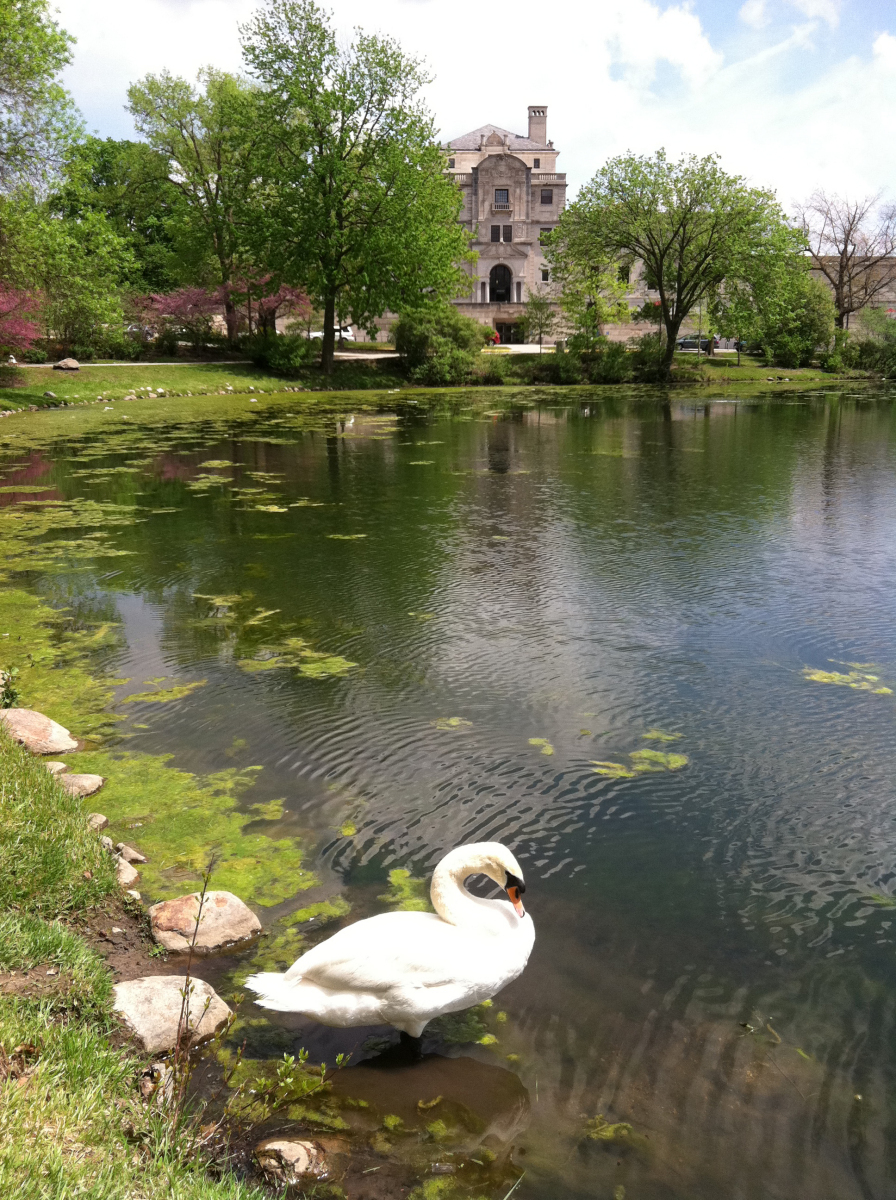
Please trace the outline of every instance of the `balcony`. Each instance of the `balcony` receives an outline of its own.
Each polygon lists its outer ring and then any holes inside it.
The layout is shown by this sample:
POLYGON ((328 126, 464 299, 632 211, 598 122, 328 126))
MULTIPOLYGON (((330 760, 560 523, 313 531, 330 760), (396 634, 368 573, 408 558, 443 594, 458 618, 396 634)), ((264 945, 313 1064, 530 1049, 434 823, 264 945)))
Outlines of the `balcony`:
POLYGON ((449 173, 453 181, 459 185, 469 185, 472 181, 472 175, 469 173, 453 173, 449 173))
POLYGON ((512 204, 508 203, 496 203, 498 202, 492 204, 492 212, 508 212, 512 211, 512 204))
POLYGON ((531 175, 531 179, 533 183, 538 182, 549 182, 566 183, 566 173, 557 173, 539 172, 533 171, 531 175))

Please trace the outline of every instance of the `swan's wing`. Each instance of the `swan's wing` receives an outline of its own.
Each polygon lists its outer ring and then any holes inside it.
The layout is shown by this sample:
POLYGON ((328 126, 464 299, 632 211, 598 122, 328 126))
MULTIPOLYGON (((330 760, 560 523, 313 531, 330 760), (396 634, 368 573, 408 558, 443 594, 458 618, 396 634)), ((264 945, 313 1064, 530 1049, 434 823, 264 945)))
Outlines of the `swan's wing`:
POLYGON ((434 914, 400 912, 380 915, 350 925, 302 956, 286 973, 287 978, 304 978, 335 991, 358 990, 385 992, 398 986, 437 987, 466 977, 476 959, 479 939, 475 933, 455 927, 434 914))

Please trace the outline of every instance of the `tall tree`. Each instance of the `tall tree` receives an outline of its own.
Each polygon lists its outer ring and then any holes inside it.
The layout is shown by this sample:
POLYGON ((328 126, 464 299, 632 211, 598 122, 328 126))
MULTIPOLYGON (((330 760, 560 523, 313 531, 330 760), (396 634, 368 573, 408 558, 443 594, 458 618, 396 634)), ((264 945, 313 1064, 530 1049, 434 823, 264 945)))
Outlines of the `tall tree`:
POLYGON ((719 165, 717 155, 701 158, 691 155, 672 163, 662 149, 649 158, 628 154, 609 160, 562 215, 558 229, 580 223, 579 243, 598 261, 641 259, 652 284, 658 290, 666 336, 663 369, 669 375, 681 323, 699 300, 712 294, 751 252, 759 252, 784 222, 773 193, 749 187, 741 177, 727 175, 719 165))
POLYGON ((228 291, 248 266, 240 222, 257 174, 256 150, 261 131, 255 108, 255 89, 231 74, 208 69, 200 73, 201 90, 165 71, 130 86, 128 109, 151 147, 165 157, 168 165, 167 181, 182 194, 188 215, 187 228, 181 231, 181 241, 188 232, 204 253, 202 262, 196 262, 190 283, 214 283, 225 289, 224 312, 229 340, 234 341, 237 330, 237 308, 228 291))
POLYGON ((813 263, 832 287, 837 314, 836 321, 839 328, 847 327, 850 314, 871 304, 882 291, 890 288, 896 279, 896 205, 881 206, 879 194, 853 201, 818 190, 797 211, 797 220, 813 263))
POLYGON ((8 192, 23 186, 39 191, 62 161, 65 149, 80 128, 78 113, 58 79, 59 72, 70 61, 73 38, 53 20, 48 0, 0 0, 0 190, 8 192))
POLYGON ((264 89, 262 129, 266 140, 262 185, 256 194, 252 226, 258 239, 260 258, 292 285, 304 287, 323 311, 322 363, 326 373, 332 371, 336 322, 349 317, 364 329, 387 310, 399 312, 458 294, 469 283, 458 266, 469 251, 466 235, 457 221, 461 194, 444 174, 445 159, 437 144, 433 122, 417 95, 428 80, 420 62, 405 55, 394 40, 358 32, 350 45, 339 44, 327 13, 311 0, 270 0, 242 30, 244 52, 251 71, 264 89))

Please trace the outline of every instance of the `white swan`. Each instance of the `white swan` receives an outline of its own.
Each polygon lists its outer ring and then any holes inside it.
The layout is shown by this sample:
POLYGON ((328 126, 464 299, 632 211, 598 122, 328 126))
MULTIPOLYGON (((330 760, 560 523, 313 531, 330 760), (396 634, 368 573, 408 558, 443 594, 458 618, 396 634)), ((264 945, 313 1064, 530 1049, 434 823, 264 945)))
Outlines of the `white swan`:
POLYGON ((495 841, 460 846, 447 854, 434 869, 430 895, 437 914, 400 911, 379 915, 354 923, 304 954, 284 973, 258 973, 246 979, 246 986, 258 995, 257 1004, 271 1010, 300 1012, 327 1025, 343 1027, 389 1024, 416 1038, 430 1020, 441 1014, 461 1010, 490 998, 523 972, 534 942, 534 925, 519 899, 525 888, 519 863, 506 847, 495 841), (483 873, 505 889, 510 900, 476 898, 463 886, 467 876, 483 873))

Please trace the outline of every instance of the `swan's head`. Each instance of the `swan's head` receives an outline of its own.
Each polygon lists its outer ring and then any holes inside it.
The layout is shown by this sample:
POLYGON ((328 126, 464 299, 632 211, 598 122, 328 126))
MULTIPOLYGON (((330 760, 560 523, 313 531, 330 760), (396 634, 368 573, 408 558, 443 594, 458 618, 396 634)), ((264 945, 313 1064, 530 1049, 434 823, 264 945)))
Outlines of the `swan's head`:
POLYGON ((444 858, 437 869, 445 867, 454 873, 461 882, 470 875, 484 874, 505 890, 518 915, 522 918, 526 914, 520 897, 525 891, 522 870, 514 855, 503 844, 496 842, 483 842, 457 847, 444 858))

